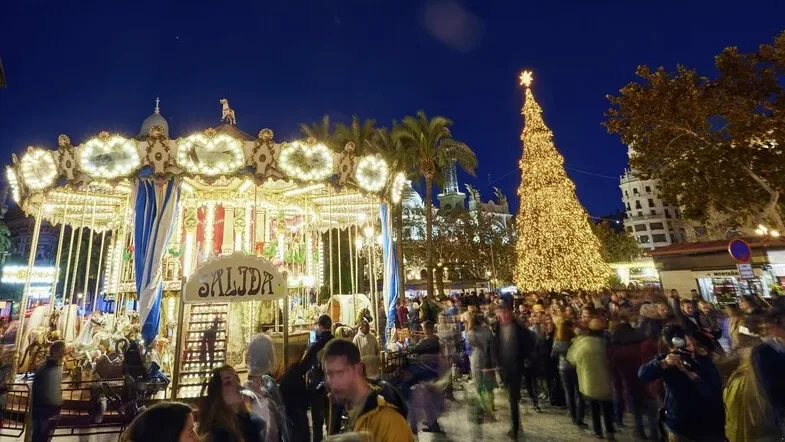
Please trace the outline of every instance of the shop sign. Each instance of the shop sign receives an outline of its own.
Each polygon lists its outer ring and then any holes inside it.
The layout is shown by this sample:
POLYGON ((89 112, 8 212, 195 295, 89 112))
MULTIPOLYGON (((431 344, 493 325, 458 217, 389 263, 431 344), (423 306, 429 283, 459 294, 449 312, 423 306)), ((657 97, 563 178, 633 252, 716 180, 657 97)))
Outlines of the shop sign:
POLYGON ((701 277, 710 278, 718 278, 735 277, 737 278, 741 276, 738 270, 732 270, 723 270, 711 271, 699 272, 693 271, 694 277, 701 278, 701 277))
POLYGON ((741 279, 747 280, 754 279, 755 275, 751 264, 747 263, 738 263, 737 266, 741 279))
POLYGON ((192 274, 186 281, 183 287, 182 298, 184 303, 225 303, 283 299, 286 292, 286 274, 281 272, 271 262, 266 259, 241 253, 221 256, 205 263, 192 274))

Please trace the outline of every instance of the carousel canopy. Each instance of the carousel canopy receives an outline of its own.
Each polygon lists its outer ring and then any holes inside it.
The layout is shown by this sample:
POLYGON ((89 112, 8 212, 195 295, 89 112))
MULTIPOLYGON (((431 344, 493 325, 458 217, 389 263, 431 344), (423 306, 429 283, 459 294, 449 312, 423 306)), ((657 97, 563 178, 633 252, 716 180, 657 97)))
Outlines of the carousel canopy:
POLYGON ((324 228, 334 224, 354 224, 359 213, 372 213, 381 200, 399 201, 405 184, 404 174, 391 169, 386 159, 379 153, 357 156, 352 142, 339 153, 313 140, 275 141, 272 129, 262 129, 255 140, 250 138, 229 123, 175 139, 168 139, 168 127, 146 124, 148 135, 135 138, 104 131, 74 147, 67 135, 60 135, 55 151, 38 146, 30 146, 19 156, 13 154, 13 164, 7 167, 7 176, 14 199, 27 214, 39 215, 53 224, 65 223, 74 226, 92 225, 97 230, 116 228, 130 220, 127 210, 135 178, 152 176, 164 178, 176 176, 180 181, 182 198, 218 203, 226 207, 245 207, 250 204, 265 206, 287 214, 308 215, 324 228))

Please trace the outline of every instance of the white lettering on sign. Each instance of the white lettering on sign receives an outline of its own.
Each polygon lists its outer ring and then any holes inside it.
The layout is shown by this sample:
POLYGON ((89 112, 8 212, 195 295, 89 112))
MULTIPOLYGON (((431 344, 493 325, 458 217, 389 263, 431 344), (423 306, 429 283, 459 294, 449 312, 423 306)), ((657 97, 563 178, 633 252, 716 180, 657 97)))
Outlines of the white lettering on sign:
POLYGON ((236 302, 283 299, 286 289, 286 274, 281 272, 269 261, 265 259, 240 253, 231 255, 221 256, 206 263, 199 268, 188 278, 183 287, 183 302, 188 303, 236 302))

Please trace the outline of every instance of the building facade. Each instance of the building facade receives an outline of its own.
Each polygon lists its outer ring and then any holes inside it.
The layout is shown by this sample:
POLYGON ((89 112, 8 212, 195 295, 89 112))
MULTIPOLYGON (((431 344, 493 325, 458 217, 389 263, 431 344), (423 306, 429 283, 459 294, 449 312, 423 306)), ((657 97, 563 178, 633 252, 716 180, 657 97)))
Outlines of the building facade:
MULTIPOLYGON (((624 226, 626 231, 634 236, 642 248, 651 250, 659 247, 663 247, 682 242, 686 240, 686 234, 681 222, 681 214, 678 208, 667 204, 659 195, 656 180, 642 179, 634 169, 626 169, 624 174, 620 179, 620 186, 625 212, 624 226)), ((631 147, 628 151, 628 156, 633 154, 631 147)))

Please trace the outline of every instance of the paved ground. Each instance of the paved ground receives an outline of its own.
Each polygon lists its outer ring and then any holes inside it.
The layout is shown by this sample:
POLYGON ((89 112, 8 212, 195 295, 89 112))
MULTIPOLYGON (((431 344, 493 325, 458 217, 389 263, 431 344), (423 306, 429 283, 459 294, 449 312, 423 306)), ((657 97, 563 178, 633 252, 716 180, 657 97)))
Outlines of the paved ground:
MULTIPOLYGON (((425 433, 419 433, 419 442, 453 442, 504 441, 508 440, 507 433, 510 428, 510 416, 506 393, 502 390, 497 390, 495 397, 497 422, 478 425, 470 422, 469 418, 468 409, 463 398, 463 392, 456 392, 457 402, 449 403, 446 412, 440 417, 439 421, 446 434, 440 435, 425 433)), ((521 407, 521 419, 523 430, 523 435, 519 440, 530 442, 535 441, 597 441, 593 434, 586 434, 571 423, 566 410, 549 407, 543 407, 543 413, 536 413, 528 404, 521 407)), ((631 436, 631 428, 627 428, 618 430, 615 438, 619 441, 625 442, 637 440, 631 436)), ((590 415, 585 422, 590 423, 590 415)))
MULTIPOLYGON (((497 423, 471 424, 463 391, 456 391, 457 402, 449 402, 446 411, 439 420, 446 434, 419 433, 419 442, 453 442, 508 441, 507 433, 510 428, 507 396, 503 390, 498 390, 495 396, 497 423)), ((523 435, 520 440, 529 442, 536 441, 564 441, 575 442, 596 440, 593 435, 584 433, 571 423, 564 409, 543 407, 543 413, 536 413, 527 405, 522 405, 522 417, 523 435)), ((115 435, 56 437, 52 442, 115 442, 119 438, 115 435)), ((631 435, 631 429, 627 427, 616 434, 617 441, 630 442, 635 440, 631 435)), ((19 439, 7 437, 0 437, 0 441, 5 442, 19 439)), ((588 415, 586 422, 591 422, 588 415)))

